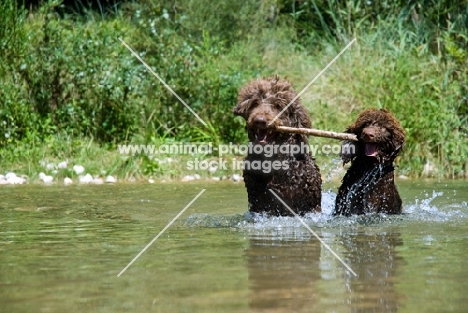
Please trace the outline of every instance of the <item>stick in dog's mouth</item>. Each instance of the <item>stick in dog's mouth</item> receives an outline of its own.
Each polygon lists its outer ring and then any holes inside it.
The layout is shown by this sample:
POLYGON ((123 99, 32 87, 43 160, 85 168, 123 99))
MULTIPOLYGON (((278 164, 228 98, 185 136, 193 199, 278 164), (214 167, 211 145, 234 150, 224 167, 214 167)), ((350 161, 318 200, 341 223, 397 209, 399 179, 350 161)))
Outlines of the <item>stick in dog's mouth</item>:
POLYGON ((342 133, 322 130, 309 128, 300 128, 281 126, 279 126, 274 129, 278 132, 291 133, 303 134, 309 136, 313 136, 322 137, 340 140, 359 141, 356 135, 351 133, 342 133))

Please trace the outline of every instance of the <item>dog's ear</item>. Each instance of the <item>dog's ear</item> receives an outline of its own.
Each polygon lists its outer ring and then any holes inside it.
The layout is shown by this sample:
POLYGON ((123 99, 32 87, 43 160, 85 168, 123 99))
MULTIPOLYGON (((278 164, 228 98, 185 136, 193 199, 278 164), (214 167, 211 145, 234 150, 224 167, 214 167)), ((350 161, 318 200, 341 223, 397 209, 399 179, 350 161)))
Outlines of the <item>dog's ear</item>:
POLYGON ((312 127, 312 123, 307 110, 303 105, 296 103, 295 103, 291 105, 291 108, 289 108, 290 119, 292 123, 291 127, 304 128, 310 128, 312 127))
POLYGON ((382 126, 384 127, 390 132, 392 136, 391 140, 392 142, 393 150, 399 152, 403 148, 405 141, 405 131, 398 119, 394 116, 387 110, 385 121, 384 125, 382 126))
POLYGON ((403 148, 403 144, 395 147, 393 147, 393 151, 387 155, 384 155, 382 158, 384 162, 387 161, 393 162, 398 155, 399 155, 403 148))
POLYGON ((359 147, 358 143, 351 141, 345 141, 342 143, 340 155, 344 165, 351 161, 355 158, 358 153, 357 149, 359 148, 359 147))
POLYGON ((358 119, 346 128, 345 132, 348 133, 354 134, 358 136, 359 138, 360 134, 360 133, 364 127, 363 123, 358 119))
POLYGON ((244 117, 245 119, 247 118, 247 114, 248 104, 250 100, 251 99, 248 99, 244 101, 239 103, 234 107, 232 111, 234 115, 236 115, 244 117))

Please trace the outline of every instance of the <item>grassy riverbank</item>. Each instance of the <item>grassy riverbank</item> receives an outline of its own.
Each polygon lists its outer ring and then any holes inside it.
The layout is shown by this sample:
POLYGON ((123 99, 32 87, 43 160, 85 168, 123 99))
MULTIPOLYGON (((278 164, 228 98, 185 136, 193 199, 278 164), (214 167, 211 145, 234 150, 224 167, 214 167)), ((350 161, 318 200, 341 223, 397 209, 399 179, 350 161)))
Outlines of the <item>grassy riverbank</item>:
MULTIPOLYGON (((462 23, 467 17, 466 4, 455 5, 448 1, 431 2, 425 6, 386 1, 374 4, 362 4, 358 1, 297 3, 286 0, 280 4, 273 1, 238 3, 223 1, 195 5, 189 1, 168 2, 148 1, 126 2, 116 9, 75 13, 55 0, 27 11, 17 7, 15 1, 5 1, 0 6, 0 74, 2 78, 0 117, 0 151, 2 158, 0 173, 11 171, 34 178, 44 170, 44 165, 68 160, 69 164, 81 164, 93 175, 114 175, 121 179, 171 178, 176 179, 194 173, 185 165, 193 156, 165 155, 158 157, 120 155, 118 144, 160 144, 178 142, 246 143, 242 119, 233 117, 229 110, 235 105, 238 88, 254 77, 278 74, 288 77, 298 91, 308 84, 353 37, 358 39, 302 96, 302 102, 308 107, 315 128, 342 132, 365 107, 386 107, 399 118, 407 133, 407 144, 398 162, 399 174, 414 177, 424 176, 454 178, 466 177, 468 173, 468 86, 468 42, 466 25, 462 23), (204 127, 117 39, 126 41, 209 126, 204 127)), ((325 176, 337 155, 317 155, 317 160, 325 176)), ((339 144, 328 140, 310 138, 313 144, 339 144)), ((55 173, 58 179, 74 173, 69 169, 55 173)), ((219 157, 215 154, 196 156, 210 160, 219 157)), ((213 175, 231 175, 234 171, 228 171, 213 175)), ((209 170, 199 175, 210 176, 209 170)))

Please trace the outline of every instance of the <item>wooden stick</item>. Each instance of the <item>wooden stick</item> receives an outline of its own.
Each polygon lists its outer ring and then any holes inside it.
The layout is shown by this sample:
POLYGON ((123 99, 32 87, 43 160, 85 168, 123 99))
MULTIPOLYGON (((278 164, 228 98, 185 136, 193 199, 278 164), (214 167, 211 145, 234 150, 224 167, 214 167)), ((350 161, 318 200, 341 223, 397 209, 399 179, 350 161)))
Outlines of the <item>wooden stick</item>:
POLYGON ((316 129, 304 128, 297 128, 282 126, 278 126, 275 130, 279 132, 288 133, 294 133, 307 135, 321 137, 336 139, 341 140, 345 140, 358 141, 356 135, 348 133, 341 133, 329 131, 320 130, 316 129))

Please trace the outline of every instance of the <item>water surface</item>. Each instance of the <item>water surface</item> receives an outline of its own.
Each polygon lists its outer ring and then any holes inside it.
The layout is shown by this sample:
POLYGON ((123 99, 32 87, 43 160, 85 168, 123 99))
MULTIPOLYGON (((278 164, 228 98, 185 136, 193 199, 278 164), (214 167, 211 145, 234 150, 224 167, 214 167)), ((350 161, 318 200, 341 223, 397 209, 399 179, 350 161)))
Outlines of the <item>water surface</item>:
POLYGON ((336 188, 324 190, 323 213, 307 216, 304 221, 359 275, 355 278, 296 218, 269 218, 246 215, 247 197, 242 183, 223 182, 211 183, 125 184, 94 186, 1 186, 0 191, 0 312, 467 312, 468 264, 465 257, 468 253, 468 190, 464 181, 425 182, 421 181, 402 181, 397 183, 404 202, 404 214, 400 216, 373 215, 347 218, 332 218, 331 214, 336 188), (122 270, 202 189, 207 189, 200 198, 119 277, 122 270))

